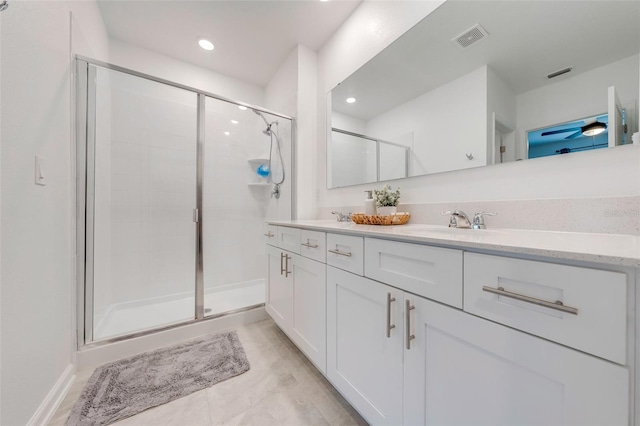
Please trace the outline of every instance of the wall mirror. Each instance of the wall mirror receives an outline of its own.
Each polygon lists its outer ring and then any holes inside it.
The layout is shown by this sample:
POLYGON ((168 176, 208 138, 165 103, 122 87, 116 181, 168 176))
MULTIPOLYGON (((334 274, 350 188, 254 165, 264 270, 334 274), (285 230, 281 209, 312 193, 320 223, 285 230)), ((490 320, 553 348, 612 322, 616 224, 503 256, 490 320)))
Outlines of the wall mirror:
POLYGON ((606 149, 631 142, 631 134, 637 131, 638 115, 640 28, 640 1, 467 1, 449 0, 333 89, 326 98, 331 109, 328 120, 327 185, 332 188, 490 165, 551 155, 571 154, 592 149, 606 149))

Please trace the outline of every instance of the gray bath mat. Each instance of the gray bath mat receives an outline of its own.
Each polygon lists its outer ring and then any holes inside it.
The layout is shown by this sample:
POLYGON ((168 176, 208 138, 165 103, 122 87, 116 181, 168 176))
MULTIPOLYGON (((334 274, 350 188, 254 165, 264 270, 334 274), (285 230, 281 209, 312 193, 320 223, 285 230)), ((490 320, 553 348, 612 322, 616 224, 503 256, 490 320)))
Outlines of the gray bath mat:
POLYGON ((250 367, 236 332, 226 332, 203 339, 172 346, 103 365, 95 370, 74 407, 67 421, 67 425, 106 425, 134 415, 153 407, 166 403, 248 371, 250 367))

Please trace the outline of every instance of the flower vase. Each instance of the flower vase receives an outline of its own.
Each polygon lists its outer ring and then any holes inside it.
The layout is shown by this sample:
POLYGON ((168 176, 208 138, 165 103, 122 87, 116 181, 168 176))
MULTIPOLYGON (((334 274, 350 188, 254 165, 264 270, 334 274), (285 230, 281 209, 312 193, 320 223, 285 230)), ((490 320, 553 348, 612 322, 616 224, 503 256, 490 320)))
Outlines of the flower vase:
POLYGON ((377 207, 377 213, 378 215, 387 216, 395 215, 397 212, 397 207, 395 206, 384 206, 382 207, 377 207))

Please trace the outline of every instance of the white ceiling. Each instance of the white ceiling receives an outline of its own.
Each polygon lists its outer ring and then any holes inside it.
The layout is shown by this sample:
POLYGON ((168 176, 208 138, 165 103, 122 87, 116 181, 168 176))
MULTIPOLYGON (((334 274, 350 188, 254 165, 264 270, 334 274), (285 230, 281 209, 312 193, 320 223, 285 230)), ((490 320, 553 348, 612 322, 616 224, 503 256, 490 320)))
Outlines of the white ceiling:
POLYGON ((318 51, 359 4, 361 0, 336 0, 321 2, 317 0, 261 1, 228 0, 170 1, 147 0, 143 1, 99 0, 99 6, 110 37, 264 87, 298 43, 318 51), (198 37, 206 37, 215 43, 215 49, 211 52, 204 51, 197 44, 198 37))

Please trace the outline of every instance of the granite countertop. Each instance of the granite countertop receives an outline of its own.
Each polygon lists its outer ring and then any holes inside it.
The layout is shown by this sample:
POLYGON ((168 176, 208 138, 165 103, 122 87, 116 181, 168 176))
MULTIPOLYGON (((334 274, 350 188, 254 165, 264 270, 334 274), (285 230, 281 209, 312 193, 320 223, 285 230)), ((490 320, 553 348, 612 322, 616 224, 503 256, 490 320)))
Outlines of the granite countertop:
POLYGON ((488 229, 484 230, 456 229, 435 225, 413 224, 389 226, 360 225, 350 222, 343 223, 332 220, 298 220, 296 221, 267 221, 270 225, 295 227, 319 231, 402 240, 412 242, 435 244, 459 248, 473 248, 562 259, 626 266, 640 267, 640 236, 617 234, 606 234, 507 229, 488 229))

